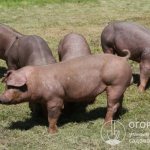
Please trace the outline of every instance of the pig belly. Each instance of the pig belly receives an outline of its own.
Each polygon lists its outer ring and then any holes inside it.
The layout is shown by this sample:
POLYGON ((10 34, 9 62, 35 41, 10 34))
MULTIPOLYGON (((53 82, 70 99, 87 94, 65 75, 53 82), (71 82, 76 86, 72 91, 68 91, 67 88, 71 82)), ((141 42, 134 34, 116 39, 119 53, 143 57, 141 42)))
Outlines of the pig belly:
MULTIPOLYGON (((70 83, 69 86, 67 86, 65 91, 67 99, 67 101, 77 101, 75 102, 82 101, 94 101, 91 99, 93 99, 99 94, 105 90, 106 86, 102 81, 101 81, 99 76, 89 76, 87 79, 84 75, 82 76, 81 74, 80 79, 76 79, 76 81, 72 81, 75 79, 69 79, 72 80, 68 83, 70 83)), ((87 75, 89 75, 88 73, 87 75)))

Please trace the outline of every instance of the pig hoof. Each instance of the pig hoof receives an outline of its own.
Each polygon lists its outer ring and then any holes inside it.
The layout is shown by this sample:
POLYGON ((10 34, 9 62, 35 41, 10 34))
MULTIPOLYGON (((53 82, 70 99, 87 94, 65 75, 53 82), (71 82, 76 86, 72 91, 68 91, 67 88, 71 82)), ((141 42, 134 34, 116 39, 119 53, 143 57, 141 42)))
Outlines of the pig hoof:
POLYGON ((107 129, 111 127, 112 122, 110 121, 106 121, 108 122, 104 121, 103 127, 107 129))
POLYGON ((107 126, 111 125, 113 123, 112 120, 113 119, 108 119, 104 121, 104 125, 107 126))
POLYGON ((50 129, 47 131, 51 134, 54 134, 58 132, 57 129, 50 129))
POLYGON ((140 86, 139 86, 138 90, 140 91, 138 92, 144 92, 145 91, 144 87, 140 86))

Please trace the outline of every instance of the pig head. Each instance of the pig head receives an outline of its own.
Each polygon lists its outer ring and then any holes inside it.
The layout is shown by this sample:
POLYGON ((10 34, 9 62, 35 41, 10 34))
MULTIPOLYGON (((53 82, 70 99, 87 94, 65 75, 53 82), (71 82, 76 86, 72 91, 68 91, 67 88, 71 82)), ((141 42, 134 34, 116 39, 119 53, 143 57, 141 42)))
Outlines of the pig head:
POLYGON ((2 82, 6 84, 5 85, 6 91, 1 95, 0 96, 0 102, 3 104, 15 104, 23 102, 28 101, 29 95, 28 89, 26 84, 27 80, 24 74, 18 74, 14 71, 8 71, 5 75, 5 76, 2 81, 2 82))

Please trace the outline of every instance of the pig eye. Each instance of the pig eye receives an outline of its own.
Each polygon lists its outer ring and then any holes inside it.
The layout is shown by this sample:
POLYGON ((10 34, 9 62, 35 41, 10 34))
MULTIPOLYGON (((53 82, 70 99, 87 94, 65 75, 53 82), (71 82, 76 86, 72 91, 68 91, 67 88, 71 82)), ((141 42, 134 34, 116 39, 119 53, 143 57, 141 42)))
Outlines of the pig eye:
POLYGON ((18 90, 22 92, 26 92, 27 90, 27 85, 19 86, 21 87, 11 86, 10 85, 6 87, 8 88, 6 89, 14 89, 18 90))

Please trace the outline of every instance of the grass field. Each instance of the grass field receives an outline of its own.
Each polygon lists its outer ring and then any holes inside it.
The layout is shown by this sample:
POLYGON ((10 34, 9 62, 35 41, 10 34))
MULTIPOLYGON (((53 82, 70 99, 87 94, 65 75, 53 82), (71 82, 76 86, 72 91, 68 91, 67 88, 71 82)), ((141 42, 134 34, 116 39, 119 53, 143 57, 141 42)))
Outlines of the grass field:
MULTIPOLYGON (((140 143, 142 144, 134 144, 129 142, 131 132, 142 133, 150 133, 150 128, 135 128, 133 129, 129 128, 129 122, 142 121, 150 121, 150 89, 149 87, 145 93, 139 93, 136 86, 138 85, 134 84, 129 87, 125 94, 124 101, 124 110, 119 121, 124 124, 126 131, 126 137, 118 146, 111 146, 103 142, 101 138, 101 128, 104 120, 106 103, 106 97, 105 93, 101 94, 93 105, 88 106, 86 114, 79 111, 68 117, 61 117, 59 121, 59 132, 54 135, 49 135, 47 132, 47 123, 39 118, 31 118, 29 109, 27 103, 9 106, 0 105, 0 150, 76 150, 105 150, 109 149, 122 150, 128 149, 129 150, 150 150, 150 144, 140 143)), ((10 0, 4 1, 0 0, 0 23, 3 23, 12 27, 24 34, 35 34, 44 38, 48 43, 55 57, 58 59, 57 51, 58 43, 63 36, 71 31, 83 34, 87 39, 93 53, 101 53, 100 40, 100 35, 102 30, 110 21, 117 20, 133 21, 141 24, 149 28, 150 28, 150 0, 108 0, 96 0, 92 1, 80 0, 42 0, 24 1, 18 0, 10 0)), ((138 64, 130 61, 132 67, 134 72, 139 72, 138 64)), ((0 93, 4 90, 3 84, 0 84, 0 93)), ((0 66, 6 66, 4 61, 0 61, 0 66)))

